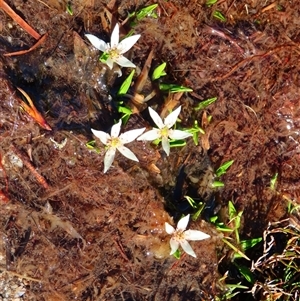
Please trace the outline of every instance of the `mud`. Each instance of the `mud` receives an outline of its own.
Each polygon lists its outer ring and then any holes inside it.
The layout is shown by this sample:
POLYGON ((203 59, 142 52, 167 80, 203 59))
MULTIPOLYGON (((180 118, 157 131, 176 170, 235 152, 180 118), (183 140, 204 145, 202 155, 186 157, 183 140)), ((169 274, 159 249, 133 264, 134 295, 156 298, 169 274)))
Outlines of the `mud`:
MULTIPOLYGON (((166 157, 160 146, 142 142, 134 142, 129 146, 139 159, 139 164, 118 154, 109 172, 103 174, 104 149, 98 140, 94 149, 89 149, 85 144, 93 139, 91 128, 107 131, 121 117, 117 110, 118 88, 129 73, 124 67, 122 77, 118 78, 118 69, 109 70, 107 66, 98 61, 99 54, 83 36, 88 32, 108 41, 115 22, 124 23, 120 32, 124 37, 130 30, 130 22, 125 22, 129 13, 153 3, 145 1, 71 1, 72 15, 66 12, 67 3, 63 1, 14 1, 6 2, 45 39, 37 48, 24 54, 10 56, 6 54, 31 48, 37 41, 0 9, 0 156, 0 185, 1 219, 0 266, 1 276, 21 279, 26 291, 21 300, 213 300, 224 291, 224 285, 219 280, 228 268, 231 251, 222 243, 222 235, 208 219, 218 213, 225 223, 228 200, 232 200, 238 210, 243 210, 242 238, 260 237, 269 222, 279 221, 287 215, 287 199, 297 205, 299 198, 299 87, 299 1, 282 1, 277 7, 270 2, 249 1, 222 1, 209 7, 202 1, 180 1, 158 2, 157 18, 146 17, 133 27, 134 32, 141 34, 140 41, 125 55, 137 65, 137 77, 141 72, 152 49, 154 51, 149 75, 142 85, 136 76, 129 94, 145 97, 155 90, 156 94, 148 103, 138 104, 131 98, 121 99, 136 112, 122 130, 152 126, 146 107, 151 106, 161 113, 181 105, 181 127, 192 127, 196 119, 206 134, 200 134, 198 147, 190 139, 184 147, 172 148, 170 157, 166 157), (210 239, 192 243, 197 259, 184 255, 178 260, 169 255, 169 238, 164 229, 165 221, 175 225, 181 215, 194 212, 185 199, 186 194, 206 204, 202 217, 188 226, 210 234, 210 239), (175 83, 192 88, 193 92, 175 96, 162 93, 150 79, 153 68, 167 61, 167 74, 163 82, 175 83), (21 108, 23 97, 17 87, 27 92, 51 129, 38 123, 21 108), (216 169, 229 159, 235 162, 222 178, 224 188, 212 188, 216 169), (195 110, 200 101, 217 96, 217 101, 203 110, 195 110), (270 182, 275 173, 279 175, 275 190, 270 189, 270 182), (212 15, 217 9, 227 18, 222 22, 212 15)), ((255 249, 248 257, 258 259, 259 250, 255 249)), ((231 272, 230 277, 238 282, 240 277, 231 272)), ((7 299, 0 293, 2 300, 13 300, 14 292, 7 299)))

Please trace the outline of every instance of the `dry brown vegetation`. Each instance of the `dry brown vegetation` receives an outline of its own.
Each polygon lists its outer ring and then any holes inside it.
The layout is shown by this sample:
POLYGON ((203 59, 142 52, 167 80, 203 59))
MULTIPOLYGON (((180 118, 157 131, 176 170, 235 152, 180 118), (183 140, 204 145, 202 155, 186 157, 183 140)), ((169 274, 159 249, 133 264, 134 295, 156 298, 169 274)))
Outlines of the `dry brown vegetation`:
MULTIPOLYGON (((108 41, 113 23, 122 23, 122 36, 131 30, 127 14, 154 3, 151 1, 107 1, 101 0, 71 1, 73 15, 66 13, 67 1, 7 0, 7 4, 35 31, 30 33, 9 17, 6 10, 0 10, 0 223, 0 271, 2 288, 17 285, 25 288, 24 300, 212 300, 225 289, 218 281, 227 268, 230 256, 226 257, 218 269, 219 259, 229 254, 214 226, 203 220, 191 222, 190 227, 211 234, 211 239, 192 244, 198 259, 185 255, 178 261, 169 255, 169 241, 164 229, 164 222, 178 221, 180 214, 192 211, 183 197, 187 194, 207 204, 203 219, 217 213, 227 222, 225 211, 230 199, 239 210, 244 210, 242 235, 246 238, 261 236, 269 222, 276 222, 286 216, 287 200, 299 203, 299 162, 300 95, 299 62, 299 1, 221 1, 209 7, 202 1, 158 1, 158 19, 149 17, 138 22, 133 31, 143 35, 128 56, 137 66, 137 74, 141 73, 149 54, 153 50, 150 72, 162 62, 167 62, 167 76, 164 81, 191 87, 193 92, 173 97, 160 93, 149 77, 141 84, 135 84, 131 92, 137 91, 145 97, 155 90, 157 95, 148 102, 138 106, 132 99, 127 102, 136 112, 123 130, 152 125, 146 109, 149 104, 159 112, 182 105, 181 126, 190 128, 196 119, 207 134, 199 136, 200 145, 196 146, 190 140, 184 148, 173 148, 168 158, 156 147, 148 143, 134 142, 130 147, 140 160, 139 165, 119 155, 107 174, 103 174, 103 148, 98 140, 99 153, 86 147, 86 143, 93 139, 91 128, 107 131, 120 118, 115 101, 118 88, 129 72, 124 68, 122 78, 98 61, 99 54, 83 36, 88 32, 108 41), (211 188, 215 169, 232 158, 234 163, 222 178, 225 188, 216 190, 211 188), (204 110, 194 111, 198 102, 217 96, 217 101, 204 110), (270 189, 270 180, 277 171, 279 175, 275 191, 270 189), (223 23, 212 16, 215 10, 222 12, 227 21, 223 23), (34 104, 28 103, 18 88, 26 92, 34 104), (30 115, 23 101, 36 110, 30 115), (37 121, 36 112, 41 115, 37 121)), ((0 295, 1 300, 14 300, 14 291, 6 299, 4 291, 0 295)), ((262 255, 257 249, 253 260, 262 255)), ((261 290, 256 297, 264 300, 261 290)))

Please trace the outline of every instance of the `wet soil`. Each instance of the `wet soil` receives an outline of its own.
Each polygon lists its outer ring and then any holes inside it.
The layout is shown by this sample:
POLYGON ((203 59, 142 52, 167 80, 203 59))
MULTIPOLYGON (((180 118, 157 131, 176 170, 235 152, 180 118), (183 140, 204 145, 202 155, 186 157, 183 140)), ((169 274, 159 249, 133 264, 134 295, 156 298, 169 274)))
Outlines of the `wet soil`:
MULTIPOLYGON (((129 146, 141 161, 137 163, 118 155, 109 171, 103 175, 104 147, 96 140, 99 151, 87 148, 86 143, 93 139, 91 128, 108 131, 120 117, 116 105, 118 88, 129 73, 124 67, 122 77, 118 79, 118 70, 110 70, 98 60, 99 54, 83 36, 89 32, 108 41, 115 22, 123 23, 121 34, 126 35, 131 28, 126 19, 129 13, 154 3, 150 1, 71 1, 72 15, 66 12, 67 2, 55 0, 46 2, 13 0, 6 2, 46 40, 29 53, 12 56, 6 54, 31 48, 37 41, 0 9, 0 156, 0 200, 1 204, 0 227, 0 268, 3 286, 9 278, 21 279, 26 292, 22 300, 212 300, 225 289, 219 281, 226 269, 221 258, 230 258, 229 251, 222 241, 222 236, 209 221, 209 217, 217 213, 225 223, 228 200, 232 200, 238 210, 243 210, 242 238, 260 237, 268 223, 281 220, 287 214, 287 199, 297 204, 300 190, 299 123, 299 41, 299 1, 282 1, 275 5, 270 1, 221 1, 209 7, 203 1, 158 1, 157 18, 145 17, 132 28, 142 36, 133 49, 126 54, 137 66, 138 77, 153 49, 150 71, 163 62, 167 62, 167 75, 163 81, 191 87, 194 92, 177 95, 162 94, 148 76, 144 83, 136 76, 130 94, 144 98, 155 90, 157 96, 142 104, 128 98, 121 99, 136 112, 122 130, 152 125, 146 109, 150 105, 160 113, 181 105, 181 127, 190 128, 196 119, 206 132, 199 135, 199 146, 190 141, 183 147, 172 148, 170 157, 166 157, 160 147, 149 143, 135 142, 129 146), (178 260, 169 255, 169 238, 164 229, 165 221, 175 225, 181 215, 194 212, 184 199, 186 194, 207 204, 202 217, 188 226, 211 234, 211 239, 191 243, 198 258, 184 255, 178 260), (48 124, 39 124, 21 108, 23 96, 17 88, 24 89, 48 124), (214 171, 223 163, 230 160, 235 162, 222 178, 225 188, 213 189, 214 171), (200 101, 217 96, 217 101, 203 110, 195 110, 200 101), (278 172, 276 190, 270 190, 270 179, 278 172), (219 10, 227 19, 223 22, 213 16, 219 10)), ((6 297, 0 292, 2 300, 14 300, 16 292, 6 297)))

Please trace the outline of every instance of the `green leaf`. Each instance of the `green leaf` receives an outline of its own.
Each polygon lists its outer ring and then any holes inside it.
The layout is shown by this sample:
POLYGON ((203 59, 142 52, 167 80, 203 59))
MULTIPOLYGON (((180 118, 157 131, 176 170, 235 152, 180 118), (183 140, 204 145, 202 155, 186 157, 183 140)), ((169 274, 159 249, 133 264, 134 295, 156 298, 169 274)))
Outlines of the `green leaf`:
POLYGON ((225 174, 227 170, 234 162, 234 160, 229 160, 231 161, 228 161, 221 165, 216 171, 216 176, 219 177, 224 174, 225 174))
POLYGON ((150 16, 154 18, 157 18, 157 14, 152 11, 155 11, 153 10, 157 8, 158 4, 155 4, 148 6, 144 8, 143 8, 140 10, 135 14, 137 21, 139 21, 148 16, 150 16))
POLYGON ((240 241, 240 245, 243 250, 245 251, 253 247, 257 244, 262 241, 262 237, 258 237, 260 238, 255 238, 247 240, 244 240, 240 241))
POLYGON ((195 108, 196 111, 201 110, 205 108, 216 101, 217 99, 217 97, 212 97, 214 98, 210 98, 199 103, 195 108))
POLYGON ((216 3, 217 3, 218 0, 207 0, 206 3, 207 6, 210 6, 216 3))
POLYGON ((220 11, 214 11, 213 14, 214 17, 219 20, 223 22, 226 22, 226 18, 225 17, 220 11))
POLYGON ((121 118, 123 121, 124 126, 128 121, 130 117, 132 114, 132 113, 131 109, 123 106, 121 106, 119 104, 118 108, 118 112, 123 114, 121 118))
POLYGON ((241 274, 248 282, 253 284, 255 279, 254 278, 253 274, 252 273, 249 268, 246 267, 246 266, 235 264, 235 265, 241 274))
POLYGON ((194 91, 190 88, 189 88, 182 86, 174 84, 168 84, 160 83, 159 85, 159 89, 163 91, 167 91, 171 93, 184 92, 191 92, 194 91))
POLYGON ((188 201, 192 208, 197 208, 197 204, 194 200, 194 199, 189 196, 184 196, 184 198, 188 201))
POLYGON ((277 171, 274 176, 271 178, 270 182, 270 186, 271 190, 275 190, 276 185, 278 176, 278 175, 277 171))
POLYGON ((250 259, 242 252, 236 247, 227 240, 228 239, 223 238, 222 241, 226 244, 236 253, 241 257, 242 257, 247 260, 250 261, 250 259))
POLYGON ((165 69, 166 65, 165 61, 164 63, 163 63, 157 67, 155 69, 153 72, 152 77, 152 81, 153 81, 160 78, 161 77, 166 75, 165 69))
POLYGON ((102 63, 106 63, 107 59, 109 58, 109 54, 107 52, 103 52, 101 56, 100 55, 99 59, 102 63))
POLYGON ((135 70, 132 70, 128 77, 125 80, 122 84, 118 92, 118 95, 123 95, 127 93, 131 85, 134 73, 135 73, 135 70))
POLYGON ((97 146, 96 148, 96 144, 95 140, 90 140, 92 141, 89 141, 85 144, 87 148, 94 151, 99 154, 100 152, 100 150, 97 146))
POLYGON ((176 259, 180 259, 181 255, 181 253, 179 249, 177 249, 175 253, 173 255, 176 259))
POLYGON ((223 182, 219 181, 215 181, 211 184, 212 188, 224 187, 225 186, 223 182))
POLYGON ((202 212, 205 207, 205 204, 201 202, 198 204, 199 209, 192 215, 192 220, 195 221, 198 219, 202 212))
POLYGON ((73 16, 73 11, 71 5, 70 1, 69 3, 68 1, 66 8, 68 14, 72 16, 73 16))
POLYGON ((182 140, 171 140, 169 141, 171 149, 173 147, 182 147, 186 145, 186 141, 182 140))
POLYGON ((237 212, 235 208, 233 203, 231 202, 233 201, 229 201, 228 204, 228 209, 229 219, 231 220, 235 218, 237 214, 237 212))

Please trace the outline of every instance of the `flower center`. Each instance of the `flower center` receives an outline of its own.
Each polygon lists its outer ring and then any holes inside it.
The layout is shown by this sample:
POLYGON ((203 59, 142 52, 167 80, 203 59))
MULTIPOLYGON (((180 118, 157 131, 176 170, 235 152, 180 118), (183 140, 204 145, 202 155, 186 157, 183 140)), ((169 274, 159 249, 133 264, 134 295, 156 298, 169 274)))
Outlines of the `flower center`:
POLYGON ((168 137, 169 135, 169 129, 166 125, 164 128, 160 129, 160 133, 161 137, 168 137))
POLYGON ((113 48, 112 48, 108 51, 109 57, 113 60, 118 59, 120 56, 120 51, 115 47, 113 48))
POLYGON ((122 145, 122 144, 119 138, 117 137, 112 137, 108 142, 108 146, 113 148, 117 148, 122 145))
POLYGON ((173 236, 176 240, 180 241, 185 239, 184 235, 184 231, 180 230, 181 231, 177 230, 173 235, 173 236))

